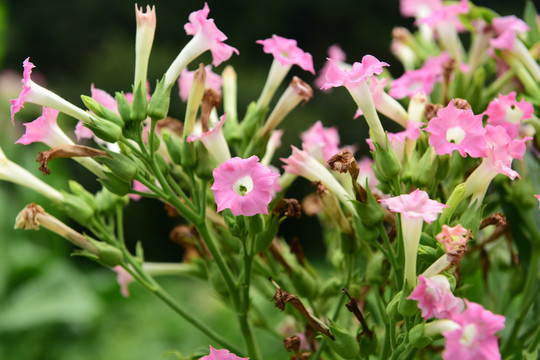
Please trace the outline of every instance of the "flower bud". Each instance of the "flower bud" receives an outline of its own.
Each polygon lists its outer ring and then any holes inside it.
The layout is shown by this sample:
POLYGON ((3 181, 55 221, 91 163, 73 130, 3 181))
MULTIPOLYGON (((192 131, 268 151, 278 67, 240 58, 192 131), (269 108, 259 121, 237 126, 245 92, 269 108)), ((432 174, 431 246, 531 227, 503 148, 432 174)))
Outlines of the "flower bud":
POLYGON ((399 291, 394 297, 387 305, 386 309, 386 313, 389 317, 395 321, 398 321, 402 319, 402 315, 401 314, 398 310, 399 303, 402 296, 402 291, 399 291))
POLYGON ((413 346, 417 348, 422 348, 426 346, 431 343, 432 339, 432 338, 424 335, 424 329, 425 323, 421 323, 413 327, 409 332, 409 343, 413 346))
POLYGON ((150 118, 154 120, 158 120, 163 119, 167 116, 169 108, 170 102, 170 97, 173 84, 169 84, 168 86, 165 86, 165 75, 161 80, 157 82, 156 88, 152 96, 149 104, 147 113, 150 118))
POLYGON ((429 146, 417 163, 415 168, 412 174, 412 180, 417 186, 422 187, 433 184, 433 174, 437 172, 438 164, 438 157, 433 158, 432 154, 433 152, 433 148, 429 146))
POLYGON ((107 171, 104 171, 106 177, 99 178, 98 181, 108 190, 117 195, 122 196, 128 194, 131 189, 131 184, 124 181, 111 172, 107 171))
MULTIPOLYGON (((86 238, 97 248, 99 252, 97 261, 103 265, 111 268, 118 265, 122 264, 123 256, 121 250, 107 243, 99 241, 94 240, 87 236, 86 238)), ((78 252, 78 255, 84 255, 83 252, 78 252)))
POLYGON ((125 155, 120 153, 116 153, 112 151, 107 151, 108 157, 97 157, 95 159, 104 164, 116 175, 121 179, 128 181, 132 181, 136 177, 138 170, 137 166, 129 157, 125 155))
POLYGON ((197 166, 195 170, 196 175, 201 179, 209 180, 213 179, 213 171, 216 167, 216 163, 214 159, 210 154, 202 142, 195 142, 195 149, 197 156, 197 166))
POLYGON ((122 128, 116 124, 108 120, 101 118, 90 116, 92 123, 84 123, 83 125, 88 128, 93 132, 95 136, 107 142, 116 143, 122 136, 122 128))
POLYGON ((62 206, 65 212, 76 221, 82 225, 86 225, 91 221, 94 216, 95 208, 88 203, 84 198, 79 196, 63 192, 64 201, 62 206))
POLYGON ((161 136, 166 146, 170 159, 174 164, 179 165, 181 164, 181 148, 178 141, 177 142, 175 138, 176 136, 170 132, 171 131, 165 128, 161 130, 161 136))
POLYGON ((336 352, 340 356, 344 359, 356 359, 360 351, 360 347, 356 338, 352 334, 342 327, 338 325, 334 322, 330 320, 330 332, 334 335, 335 339, 334 341, 328 339, 327 343, 332 350, 336 352))
POLYGON ((316 296, 318 289, 317 281, 305 268, 300 266, 296 266, 293 270, 293 272, 291 280, 297 291, 299 296, 312 299, 316 296))
POLYGON ((97 212, 101 214, 111 214, 115 213, 117 205, 122 207, 126 206, 129 202, 129 196, 119 196, 111 192, 105 188, 101 188, 103 189, 96 194, 95 198, 97 205, 97 212))
POLYGON ((124 123, 128 123, 131 119, 130 115, 131 111, 131 106, 129 102, 126 98, 123 92, 116 92, 115 97, 116 102, 118 111, 124 123))
POLYGON ((398 176, 401 171, 401 164, 390 144, 387 135, 386 137, 386 148, 385 148, 374 141, 373 143, 376 150, 372 152, 375 164, 374 173, 381 177, 378 177, 381 182, 389 182, 397 176, 398 176))
POLYGON ((365 187, 366 195, 366 201, 365 203, 358 201, 353 201, 353 203, 361 220, 366 226, 370 227, 374 227, 380 223, 384 218, 384 211, 381 206, 379 202, 375 199, 367 183, 365 187))
POLYGON ((130 120, 140 122, 147 118, 148 99, 146 95, 143 90, 143 84, 141 81, 136 88, 133 94, 133 100, 131 105, 130 116, 130 120))
POLYGON ((191 170, 195 168, 197 164, 197 154, 195 150, 195 143, 191 142, 190 143, 186 142, 182 142, 184 143, 180 144, 181 150, 181 164, 183 168, 187 169, 191 169, 191 170))
POLYGON ((262 215, 260 214, 255 214, 257 215, 249 216, 245 216, 244 218, 247 230, 250 235, 255 235, 259 234, 263 231, 264 227, 264 220, 262 215))
POLYGON ((86 107, 93 112, 99 117, 108 120, 113 123, 120 127, 124 127, 124 122, 118 114, 102 105, 92 98, 85 95, 81 95, 81 98, 86 107))
POLYGON ((412 288, 415 284, 409 284, 405 281, 406 283, 403 291, 401 291, 401 296, 399 300, 398 309, 399 313, 405 317, 409 317, 415 314, 417 310, 417 301, 407 299, 411 292, 412 288))

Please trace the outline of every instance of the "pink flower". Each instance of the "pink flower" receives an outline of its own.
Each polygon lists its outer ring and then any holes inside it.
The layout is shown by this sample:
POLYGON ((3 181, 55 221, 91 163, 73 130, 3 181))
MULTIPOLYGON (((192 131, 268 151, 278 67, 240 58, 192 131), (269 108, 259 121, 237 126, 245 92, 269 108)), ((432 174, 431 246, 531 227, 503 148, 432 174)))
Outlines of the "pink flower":
POLYGON ((380 61, 371 55, 365 55, 360 62, 355 62, 353 65, 351 70, 340 69, 333 59, 327 59, 330 64, 326 73, 326 81, 321 88, 323 90, 335 87, 344 86, 348 88, 353 88, 360 84, 365 82, 372 76, 381 74, 384 66, 389 66, 389 64, 380 61))
POLYGON ((494 334, 504 328, 505 316, 493 314, 489 311, 484 309, 481 305, 465 300, 466 306, 466 310, 462 312, 452 313, 450 319, 461 326, 453 331, 442 332, 446 340, 445 349, 443 356, 443 360, 496 360, 501 358, 498 346, 498 339, 494 334))
POLYGON ((358 183, 365 188, 366 180, 372 192, 378 194, 382 196, 382 192, 375 186, 379 183, 379 180, 375 177, 372 166, 375 163, 371 159, 367 157, 363 157, 358 162, 359 170, 358 183))
POLYGON ((450 288, 449 280, 444 275, 436 275, 430 278, 428 278, 421 275, 418 278, 418 284, 407 299, 418 300, 418 307, 422 312, 422 317, 427 320, 433 317, 440 319, 449 319, 453 313, 461 312, 464 308, 463 300, 454 296, 450 288))
POLYGON ((434 200, 431 200, 426 192, 419 189, 417 189, 410 193, 387 199, 380 199, 379 202, 386 204, 391 211, 400 213, 404 219, 413 219, 420 218, 429 223, 437 219, 437 214, 442 212, 446 205, 440 203, 434 200))
POLYGON ((51 108, 43 107, 42 115, 33 121, 25 124, 26 130, 25 134, 15 142, 27 145, 36 142, 41 142, 51 147, 53 147, 65 144, 72 143, 57 125, 57 118, 59 111, 51 108))
POLYGON ((453 227, 445 225, 442 226, 442 231, 436 237, 437 240, 442 243, 447 253, 449 253, 457 250, 466 247, 468 240, 463 236, 468 234, 468 230, 464 228, 459 224, 453 227))
POLYGON ((301 134, 302 144, 303 149, 309 153, 318 160, 325 163, 334 155, 340 151, 339 146, 340 141, 338 131, 336 127, 324 128, 321 121, 317 121, 311 128, 301 134))
MULTIPOLYGON (((540 195, 536 195, 535 193, 534 197, 540 202, 540 195)), ((540 203, 539 205, 539 210, 540 208, 540 203)))
POLYGON ((239 54, 237 49, 223 43, 227 38, 224 33, 219 30, 214 23, 214 19, 208 19, 209 8, 206 2, 204 8, 201 10, 193 12, 189 15, 189 22, 183 25, 187 35, 199 36, 201 41, 205 43, 208 48, 211 52, 213 57, 212 65, 217 66, 231 57, 233 52, 239 54))
MULTIPOLYGON (((150 192, 150 190, 144 185, 138 181, 137 180, 133 180, 132 185, 133 190, 140 192, 150 192)), ((136 201, 140 200, 142 196, 138 194, 130 194, 128 195, 131 200, 136 201)))
POLYGON ((438 111, 437 116, 431 120, 425 130, 430 133, 429 144, 434 147, 436 154, 440 155, 447 154, 452 154, 453 150, 458 150, 460 154, 464 157, 468 154, 473 157, 480 157, 485 156, 486 141, 484 137, 485 130, 482 125, 482 115, 476 115, 470 110, 459 109, 455 107, 452 100, 448 106, 438 111))
MULTIPOLYGON (((178 81, 179 87, 179 93, 182 101, 186 102, 189 96, 192 84, 195 71, 188 71, 187 68, 184 68, 181 73, 178 81)), ((206 75, 206 79, 205 88, 214 90, 221 94, 222 83, 223 83, 221 76, 213 72, 212 71, 212 66, 210 65, 205 66, 206 75)))
POLYGON ((458 16, 460 14, 465 14, 469 12, 469 6, 467 0, 461 0, 459 4, 453 4, 441 7, 434 10, 430 15, 423 18, 417 21, 418 23, 423 24, 427 24, 428 26, 435 27, 441 24, 446 23, 452 24, 457 29, 461 31, 464 29, 458 16))
POLYGON ((534 110, 532 105, 524 99, 519 102, 516 101, 516 92, 512 92, 507 95, 499 94, 497 98, 490 102, 487 109, 484 114, 488 116, 487 123, 496 127, 498 125, 504 127, 511 138, 514 138, 518 136, 518 130, 521 120, 526 120, 532 117, 534 110))
POLYGON ((135 280, 133 278, 122 266, 118 265, 111 269, 117 273, 117 281, 120 286, 121 293, 123 297, 128 297, 130 296, 129 289, 129 284, 135 280))
MULTIPOLYGON (((337 65, 344 63, 346 59, 346 55, 344 51, 336 44, 333 45, 328 48, 328 58, 333 60, 337 65)), ((319 74, 315 80, 314 83, 317 88, 322 88, 325 82, 325 76, 331 63, 326 62, 319 72, 319 74)))
POLYGON ((443 5, 441 0, 400 0, 400 11, 402 16, 406 17, 410 17, 421 18, 437 10, 442 9, 443 5))
POLYGON ((529 26, 525 22, 513 15, 509 16, 494 18, 492 21, 493 28, 494 28, 498 35, 498 37, 490 40, 490 43, 493 48, 504 50, 508 50, 513 51, 515 43, 517 34, 525 32, 530 30, 529 26))
POLYGON ((258 156, 253 156, 247 159, 243 159, 235 157, 226 161, 213 171, 214 181, 212 188, 217 206, 218 213, 228 207, 235 216, 241 215, 250 216, 257 214, 268 214, 268 205, 272 199, 272 190, 276 181, 280 175, 259 163, 258 156))
POLYGON ((422 92, 429 96, 433 90, 434 84, 440 82, 443 76, 443 64, 451 57, 445 52, 436 57, 428 57, 421 68, 416 70, 408 70, 400 77, 391 82, 391 88, 389 92, 390 96, 399 99, 404 98, 408 96, 412 98, 414 95, 422 92))
POLYGON ((308 71, 314 74, 313 62, 312 57, 309 53, 305 52, 298 47, 296 40, 290 39, 275 35, 271 38, 256 41, 256 43, 263 45, 263 51, 266 53, 272 54, 276 60, 280 62, 282 66, 292 65, 295 64, 299 66, 304 70, 308 71))
POLYGON ((249 358, 243 358, 239 357, 236 355, 229 352, 229 350, 223 349, 217 350, 211 346, 210 347, 210 354, 202 357, 198 360, 249 360, 249 358))
POLYGON ((517 158, 522 159, 526 149, 525 142, 532 138, 528 137, 521 139, 511 139, 505 129, 501 126, 496 126, 486 125, 486 134, 485 136, 487 141, 486 154, 486 160, 490 168, 513 179, 517 177, 520 178, 519 174, 511 168, 512 159, 517 158))
POLYGON ((32 70, 35 66, 34 64, 29 61, 29 57, 23 61, 23 78, 21 81, 23 84, 21 92, 18 98, 11 100, 11 108, 10 106, 12 124, 14 124, 14 116, 23 107, 30 92, 30 88, 32 83, 30 77, 32 70))
POLYGON ((196 134, 192 133, 186 138, 187 142, 192 142, 198 140, 200 140, 208 151, 216 160, 220 165, 231 158, 230 151, 222 130, 223 125, 226 120, 226 116, 224 114, 218 122, 214 124, 212 128, 205 132, 201 134, 196 134))

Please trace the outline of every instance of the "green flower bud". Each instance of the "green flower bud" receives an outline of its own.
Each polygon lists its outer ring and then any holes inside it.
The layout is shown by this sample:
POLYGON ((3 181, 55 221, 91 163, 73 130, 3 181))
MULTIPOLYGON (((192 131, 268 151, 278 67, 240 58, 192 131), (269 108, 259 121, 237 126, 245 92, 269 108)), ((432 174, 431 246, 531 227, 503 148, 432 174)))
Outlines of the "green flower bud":
POLYGON ((81 98, 86 107, 96 114, 97 116, 110 121, 120 127, 124 127, 124 122, 120 116, 115 112, 107 108, 99 103, 95 100, 90 97, 81 94, 81 98))
POLYGON ((331 349, 344 359, 356 359, 360 351, 360 347, 357 340, 355 336, 345 329, 334 322, 330 320, 330 331, 336 340, 333 341, 328 339, 327 343, 331 349))
POLYGON ((324 299, 330 298, 336 296, 336 294, 340 294, 343 287, 343 280, 337 277, 332 277, 326 281, 321 287, 320 297, 324 299))
POLYGON ((97 203, 94 197, 94 195, 89 192, 81 185, 77 182, 73 180, 69 180, 68 184, 70 189, 72 193, 76 195, 84 201, 93 209, 97 209, 97 203))
POLYGON ((184 143, 180 144, 181 150, 181 164, 183 168, 188 169, 193 169, 196 167, 197 163, 197 154, 195 150, 195 145, 194 143, 182 142, 184 143))
POLYGON ((122 136, 122 128, 118 125, 108 120, 98 117, 90 116, 92 123, 84 123, 83 125, 88 128, 93 132, 95 136, 107 142, 114 143, 118 141, 122 136))
POLYGON ((117 108, 120 115, 124 122, 124 123, 128 123, 131 119, 130 117, 131 111, 131 106, 129 102, 126 98, 123 92, 116 92, 115 97, 117 104, 117 108))
POLYGON ((263 231, 264 227, 264 220, 262 215, 260 214, 255 214, 257 215, 249 216, 244 216, 244 219, 248 233, 253 236, 259 234, 263 231))
POLYGON ((160 172, 165 175, 169 172, 170 168, 170 166, 169 164, 160 153, 155 153, 154 156, 155 156, 155 160, 160 172))
POLYGON ((293 270, 293 272, 291 280, 300 297, 311 298, 315 298, 318 289, 317 280, 304 268, 300 266, 296 266, 293 270))
MULTIPOLYGON (((142 81, 134 91, 133 96, 133 100, 131 105, 130 118, 133 121, 141 122, 147 118, 147 114, 148 100, 146 95, 143 91, 142 81)), ((143 87, 146 88, 146 86, 143 87)))
POLYGON ((258 110, 257 105, 254 101, 248 107, 247 111, 243 121, 241 122, 240 127, 243 134, 243 139, 250 139, 255 133, 256 129, 258 129, 262 126, 265 117, 268 111, 267 105, 259 109, 258 110))
POLYGON ((424 153, 416 165, 416 167, 412 175, 412 179, 414 183, 418 186, 423 187, 429 185, 433 183, 433 174, 437 172, 438 166, 438 157, 432 158, 433 148, 429 147, 424 153))
POLYGON ((65 212, 71 217, 75 220, 82 225, 87 225, 91 221, 94 216, 96 207, 91 205, 84 197, 62 192, 64 199, 62 206, 65 212))
POLYGON ((156 88, 152 96, 149 104, 147 113, 153 120, 157 120, 164 119, 168 114, 171 92, 173 83, 166 87, 165 86, 165 75, 161 80, 157 82, 156 88))
POLYGON ((95 197, 97 204, 97 212, 101 214, 111 214, 115 213, 117 205, 122 207, 126 206, 129 202, 129 198, 127 195, 123 196, 119 196, 111 192, 106 188, 102 188, 102 190, 97 193, 95 197))
POLYGON ((400 312, 398 311, 398 307, 400 302, 402 291, 401 291, 397 293, 396 294, 393 298, 387 305, 386 309, 386 313, 392 320, 397 321, 401 320, 402 316, 400 312))
POLYGON ((121 196, 128 194, 131 189, 131 184, 124 181, 111 172, 107 171, 104 171, 106 177, 97 179, 101 184, 110 191, 115 194, 121 196))
POLYGON ((111 151, 107 151, 107 154, 111 157, 96 157, 95 159, 104 164, 116 175, 121 179, 131 182, 136 177, 138 170, 137 165, 127 156, 123 154, 111 151))
POLYGON ((123 256, 121 250, 107 243, 102 242, 94 240, 87 236, 86 238, 99 250, 99 258, 98 262, 108 267, 112 267, 122 264, 123 256))
POLYGON ((197 166, 195 170, 196 175, 201 179, 205 179, 208 180, 213 179, 213 171, 217 166, 216 162, 214 159, 209 153, 203 144, 198 140, 195 145, 195 149, 197 156, 197 166))
POLYGON ((376 151, 372 151, 372 155, 374 159, 375 164, 375 168, 380 177, 379 180, 383 182, 389 182, 399 175, 401 171, 401 164, 390 144, 387 135, 386 138, 386 149, 377 143, 378 142, 373 142, 376 151))
POLYGON ((424 335, 424 329, 425 323, 421 323, 413 327, 409 332, 409 343, 413 346, 417 348, 422 348, 428 345, 432 342, 432 338, 424 335))
POLYGON ((162 139, 164 140, 169 156, 169 157, 174 164, 181 165, 181 149, 179 143, 179 139, 175 139, 176 136, 169 131, 171 130, 166 129, 162 129, 161 132, 162 139))
POLYGON ((381 206, 379 202, 375 199, 367 183, 365 187, 366 193, 366 204, 359 201, 352 201, 362 222, 368 227, 374 227, 380 223, 384 218, 384 211, 381 206))
POLYGON ((399 313, 403 315, 405 317, 409 317, 415 314, 418 309, 417 306, 417 302, 418 301, 406 299, 410 294, 413 285, 406 284, 406 286, 407 290, 401 291, 401 296, 399 300, 398 309, 399 313))

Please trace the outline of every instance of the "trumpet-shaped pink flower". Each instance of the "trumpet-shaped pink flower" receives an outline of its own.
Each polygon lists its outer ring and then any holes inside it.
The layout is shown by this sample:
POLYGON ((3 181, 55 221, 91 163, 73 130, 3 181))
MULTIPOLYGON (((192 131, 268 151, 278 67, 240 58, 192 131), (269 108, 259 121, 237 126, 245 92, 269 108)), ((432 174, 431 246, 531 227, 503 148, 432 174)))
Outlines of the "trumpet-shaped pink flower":
POLYGON ((526 120, 532 117, 534 110, 532 105, 524 99, 519 102, 516 101, 516 92, 512 92, 506 95, 499 94, 497 98, 490 102, 487 109, 484 114, 488 116, 487 122, 491 125, 504 127, 511 138, 514 138, 518 136, 518 130, 521 120, 526 120))
POLYGON ((501 358, 498 346, 498 339, 494 334, 504 328, 505 317, 501 315, 497 315, 483 308, 481 305, 465 300, 466 306, 466 311, 460 312, 452 313, 450 319, 461 326, 453 331, 443 332, 446 341, 443 356, 443 360, 496 360, 501 358))
POLYGON ((199 36, 201 41, 205 43, 212 54, 213 60, 212 65, 217 66, 231 57, 233 53, 239 54, 238 49, 223 43, 227 38, 224 33, 219 30, 215 24, 213 19, 208 19, 209 8, 206 2, 204 8, 198 11, 192 12, 189 16, 189 22, 183 25, 187 35, 199 36))
POLYGON ((323 90, 335 87, 344 86, 348 88, 353 88, 366 81, 372 76, 381 74, 384 66, 389 66, 389 64, 380 61, 372 55, 365 55, 360 62, 355 62, 350 70, 340 69, 333 59, 327 59, 330 64, 326 73, 326 81, 321 88, 323 90))
POLYGON ((427 320, 433 317, 440 319, 449 319, 453 313, 461 312, 464 308, 463 300, 454 296, 450 288, 449 280, 444 275, 436 275, 430 278, 428 278, 421 275, 418 278, 418 284, 407 299, 418 300, 418 307, 422 312, 422 317, 427 320))
POLYGON ((210 354, 202 357, 198 360, 249 360, 249 358, 243 358, 239 357, 236 355, 229 352, 229 350, 225 349, 220 349, 218 350, 210 346, 210 354))
MULTIPOLYGON (((188 71, 187 68, 184 68, 181 73, 178 81, 179 87, 179 94, 182 101, 186 102, 189 96, 190 91, 192 86, 195 71, 188 71)), ((221 94, 221 90, 223 81, 221 76, 213 72, 211 65, 205 66, 206 75, 206 79, 205 88, 214 90, 221 94)))
POLYGON ((431 200, 426 192, 419 189, 417 189, 410 193, 387 199, 380 199, 379 202, 386 204, 391 211, 401 213, 402 217, 406 219, 416 219, 420 218, 429 223, 437 219, 437 214, 441 213, 446 206, 434 200, 431 200))
POLYGON ((242 159, 238 157, 233 158, 226 161, 213 171, 214 181, 212 188, 217 206, 218 213, 228 207, 235 216, 241 215, 250 216, 257 214, 268 214, 268 205, 272 199, 272 191, 279 176, 280 175, 260 163, 257 156, 253 156, 247 159, 242 159))
POLYGON ((468 0, 461 0, 459 4, 454 4, 443 6, 439 8, 434 10, 430 15, 418 20, 418 23, 425 24, 434 28, 443 23, 448 23, 454 25, 458 31, 463 31, 464 28, 459 19, 458 15, 468 13, 469 9, 468 0))
POLYGON ((72 143, 71 142, 58 126, 57 123, 57 118, 59 111, 51 108, 43 107, 42 115, 33 121, 25 124, 26 130, 25 134, 15 142, 27 145, 36 142, 41 142, 51 147, 58 146, 62 144, 72 143))
POLYGON ((453 227, 445 225, 442 226, 442 231, 436 237, 437 240, 442 243, 447 253, 449 253, 457 250, 466 247, 468 240, 464 237, 469 231, 459 224, 453 227))
POLYGON ((315 74, 312 57, 309 53, 305 52, 298 47, 296 40, 285 38, 274 34, 271 38, 256 41, 256 43, 263 45, 263 51, 266 53, 272 54, 276 60, 280 62, 284 66, 296 64, 305 70, 315 74))
MULTIPOLYGON (((344 51, 340 47, 339 45, 335 44, 328 48, 328 58, 333 60, 335 63, 340 64, 344 63, 346 59, 346 55, 344 51)), ((320 70, 318 75, 314 82, 315 86, 320 89, 325 83, 325 76, 331 63, 326 62, 320 70)))
POLYGON ((521 139, 511 139, 506 130, 501 126, 495 126, 487 125, 485 137, 487 141, 486 154, 486 158, 485 160, 491 169, 496 171, 509 177, 513 180, 517 177, 520 178, 519 174, 515 171, 511 169, 511 163, 514 158, 518 158, 521 160, 526 150, 525 142, 532 138, 528 137, 521 139))
POLYGON ((230 151, 222 130, 223 125, 226 120, 226 116, 224 114, 218 122, 214 124, 212 128, 205 132, 201 134, 196 134, 192 133, 186 138, 187 142, 192 142, 198 140, 200 140, 208 151, 216 160, 220 164, 230 159, 230 151))
POLYGON ((308 152, 319 161, 324 162, 328 161, 331 157, 340 151, 339 145, 340 141, 338 130, 334 127, 328 128, 324 128, 321 121, 317 121, 311 128, 301 134, 302 144, 304 150, 308 152))
POLYGON ((407 17, 414 17, 418 19, 424 17, 433 12, 442 8, 443 4, 441 0, 400 0, 400 11, 402 16, 407 17))
POLYGON ((509 16, 494 18, 492 21, 493 28, 494 28, 498 35, 498 37, 491 39, 490 43, 493 48, 504 50, 513 50, 516 39, 517 34, 525 32, 530 30, 529 26, 525 22, 513 15, 509 16))
POLYGON ((14 121, 14 115, 20 111, 24 106, 27 97, 30 92, 30 87, 32 82, 30 78, 32 70, 35 66, 34 64, 29 61, 29 57, 23 61, 23 78, 21 81, 23 84, 22 89, 18 98, 11 100, 11 108, 10 106, 12 124, 14 121))
POLYGON ((452 100, 448 106, 438 111, 437 116, 431 120, 425 130, 430 133, 429 143, 438 155, 450 154, 456 149, 464 158, 468 154, 472 157, 482 157, 486 155, 486 141, 484 137, 485 131, 482 125, 482 115, 476 115, 470 110, 459 109, 455 107, 452 100))

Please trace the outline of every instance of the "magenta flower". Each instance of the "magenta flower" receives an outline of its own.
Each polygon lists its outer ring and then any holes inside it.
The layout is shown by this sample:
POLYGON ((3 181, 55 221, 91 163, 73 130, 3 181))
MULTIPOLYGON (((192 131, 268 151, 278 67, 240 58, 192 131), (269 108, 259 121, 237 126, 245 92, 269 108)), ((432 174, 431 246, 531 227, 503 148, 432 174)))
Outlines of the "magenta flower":
POLYGON ((447 253, 453 252, 459 249, 462 249, 466 247, 468 240, 464 237, 469 231, 459 224, 453 227, 445 225, 442 226, 442 231, 436 237, 437 240, 442 243, 447 253))
POLYGON ((511 138, 514 138, 518 136, 518 130, 521 120, 526 120, 532 117, 534 110, 532 105, 524 99, 519 102, 516 101, 516 92, 512 92, 507 95, 499 94, 497 98, 490 102, 487 109, 484 114, 488 116, 487 122, 491 125, 504 127, 511 138))
POLYGON ((300 66, 303 70, 308 71, 314 74, 313 62, 312 57, 309 53, 305 52, 298 47, 296 40, 285 38, 274 34, 271 38, 256 41, 256 43, 263 45, 263 51, 266 53, 272 54, 277 61, 279 61, 282 66, 295 65, 300 66))
MULTIPOLYGON (((195 71, 188 71, 187 68, 184 68, 181 73, 178 81, 179 87, 179 94, 182 101, 186 102, 189 96, 194 77, 195 71)), ((214 90, 221 94, 221 90, 223 82, 222 77, 212 71, 212 66, 210 65, 205 66, 206 75, 206 79, 205 88, 214 90)))
POLYGON ((431 120, 425 130, 430 133, 429 143, 438 155, 451 154, 456 149, 464 158, 467 154, 473 157, 482 157, 486 155, 486 141, 484 137, 485 131, 482 125, 482 115, 476 115, 470 110, 459 109, 455 107, 452 100, 448 106, 438 111, 437 116, 431 120))
POLYGON ((253 156, 247 159, 243 159, 235 157, 226 161, 213 171, 214 181, 212 188, 217 206, 218 213, 228 207, 235 216, 241 215, 250 216, 257 214, 268 214, 268 205, 272 199, 272 189, 280 175, 260 163, 257 156, 253 156))
POLYGON ((464 28, 459 19, 458 15, 465 14, 469 12, 469 5, 467 0, 461 0, 459 4, 455 4, 455 3, 437 8, 428 16, 425 17, 418 21, 419 23, 426 24, 432 27, 436 27, 441 24, 448 23, 452 24, 461 32, 464 28))
POLYGON ((511 163, 514 158, 522 159, 526 149, 525 142, 531 139, 530 137, 519 139, 511 139, 504 128, 500 126, 496 126, 486 125, 486 139, 488 144, 486 150, 486 161, 492 169, 511 178, 512 180, 520 177, 518 173, 511 169, 511 163))
MULTIPOLYGON (((328 48, 328 58, 332 60, 339 65, 344 64, 345 60, 346 60, 346 56, 345 52, 341 49, 339 45, 335 44, 328 48)), ((331 64, 330 62, 326 62, 319 72, 319 74, 315 80, 314 83, 317 88, 322 88, 326 81, 325 76, 328 69, 331 64)))
POLYGON ((335 154, 341 151, 339 147, 340 140, 338 131, 336 127, 324 128, 321 121, 317 121, 311 128, 301 134, 302 144, 303 149, 308 152, 319 161, 325 163, 335 154))
POLYGON ((393 212, 401 213, 401 224, 405 253, 404 278, 409 288, 416 286, 416 257, 423 224, 423 221, 430 223, 437 219, 437 215, 447 206, 436 201, 429 199, 427 192, 417 189, 411 193, 385 199, 378 200, 387 206, 393 212))
POLYGON ((221 349, 217 350, 211 346, 210 347, 210 354, 202 357, 198 360, 249 360, 249 358, 243 358, 239 357, 236 355, 229 352, 229 350, 225 349, 221 349))
POLYGON ((505 317, 501 315, 496 315, 485 309, 481 305, 465 300, 466 306, 466 311, 453 313, 449 319, 460 325, 460 327, 452 331, 442 332, 446 340, 445 349, 443 356, 443 360, 496 360, 501 358, 498 346, 498 339, 494 334, 504 328, 505 317))
POLYGON ((436 275, 430 278, 429 279, 421 275, 418 278, 418 284, 407 299, 418 300, 418 307, 422 312, 422 317, 427 320, 433 317, 440 319, 448 319, 455 313, 463 311, 464 307, 463 300, 454 296, 450 288, 449 280, 443 275, 436 275))
POLYGON ((57 118, 59 111, 51 108, 43 107, 42 115, 33 121, 25 124, 26 130, 25 134, 15 142, 27 145, 36 142, 41 142, 51 147, 55 147, 67 144, 74 144, 57 125, 57 118))
POLYGON ((493 48, 504 50, 508 50, 512 51, 514 47, 517 40, 517 34, 520 33, 526 32, 530 30, 529 26, 522 20, 513 15, 509 16, 494 18, 492 22, 493 27, 499 36, 490 40, 490 43, 493 48))

